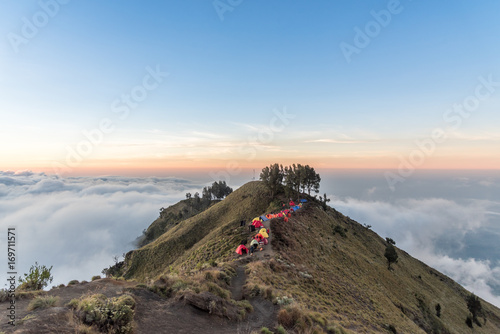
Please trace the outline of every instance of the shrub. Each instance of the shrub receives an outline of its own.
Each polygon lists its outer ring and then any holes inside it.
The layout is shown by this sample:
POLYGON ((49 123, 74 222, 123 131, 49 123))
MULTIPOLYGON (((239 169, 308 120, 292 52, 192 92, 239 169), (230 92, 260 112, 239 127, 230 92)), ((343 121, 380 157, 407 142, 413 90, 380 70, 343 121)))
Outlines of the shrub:
POLYGON ((465 322, 466 323, 468 327, 473 328, 473 323, 472 316, 470 315, 468 315, 465 322))
POLYGON ((467 307, 470 312, 472 317, 472 321, 478 325, 480 327, 482 326, 478 319, 478 316, 483 316, 483 318, 485 318, 483 312, 481 303, 479 297, 472 293, 473 294, 469 295, 466 299, 467 307))
MULTIPOLYGON (((127 334, 132 332, 132 323, 134 315, 135 301, 130 295, 123 295, 117 298, 108 298, 102 294, 96 294, 80 299, 75 310, 78 317, 84 324, 97 327, 100 331, 104 332, 121 333, 127 334)), ((70 303, 74 304, 73 299, 70 303)))
POLYGON ((282 297, 277 297, 276 300, 278 305, 282 306, 286 306, 292 304, 294 301, 294 299, 290 297, 284 296, 282 297))
POLYGON ((24 278, 20 277, 18 281, 22 284, 18 288, 22 290, 41 290, 53 281, 53 276, 51 275, 52 265, 49 269, 44 265, 39 265, 36 261, 35 264, 31 266, 29 273, 24 273, 24 278))
POLYGON ((261 334, 273 334, 272 330, 271 332, 267 327, 262 327, 260 331, 261 334))
POLYGON ((397 263, 398 257, 398 255, 394 246, 393 245, 389 243, 386 248, 385 251, 384 256, 386 257, 388 264, 388 268, 390 271, 391 267, 392 262, 393 263, 397 263))
POLYGON ((91 281, 95 281, 96 280, 101 279, 101 276, 97 275, 98 276, 93 276, 91 280, 91 281))
POLYGON ((187 283, 181 280, 177 280, 172 286, 172 290, 177 291, 175 292, 183 290, 187 288, 187 283))
POLYGON ((208 291, 224 299, 229 299, 230 296, 230 292, 229 291, 222 288, 216 284, 211 282, 207 282, 206 284, 208 291))
POLYGON ((42 296, 34 299, 30 302, 28 306, 28 310, 31 311, 38 309, 43 309, 51 307, 55 307, 59 300, 59 297, 49 296, 42 296))
POLYGON ((304 330, 310 322, 310 318, 308 320, 301 310, 296 307, 291 307, 289 308, 281 309, 278 314, 278 323, 287 329, 292 329, 297 326, 304 330))
POLYGON ((71 285, 79 284, 79 281, 77 280, 70 280, 72 281, 68 282, 68 286, 71 285))
POLYGON ((281 325, 276 329, 276 333, 279 334, 287 334, 287 332, 283 326, 281 325))
POLYGON ((250 313, 254 311, 254 309, 253 307, 248 300, 242 300, 237 302, 237 305, 244 308, 247 313, 250 313))
POLYGON ((335 235, 337 233, 341 235, 341 237, 346 238, 347 236, 345 232, 347 231, 339 225, 337 225, 334 227, 333 234, 335 235))
POLYGON ((435 308, 436 312, 436 316, 439 317, 440 317, 441 313, 441 306, 438 302, 438 304, 436 304, 435 308))
POLYGON ((68 303, 66 306, 72 309, 76 309, 77 308, 79 304, 79 300, 75 298, 73 299, 69 302, 68 303))

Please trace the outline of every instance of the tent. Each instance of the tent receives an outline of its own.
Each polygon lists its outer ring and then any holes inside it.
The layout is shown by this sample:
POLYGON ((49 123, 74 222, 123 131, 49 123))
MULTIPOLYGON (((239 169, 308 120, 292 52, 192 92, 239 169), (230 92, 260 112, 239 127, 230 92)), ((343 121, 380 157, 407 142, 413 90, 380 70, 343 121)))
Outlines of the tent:
POLYGON ((238 255, 248 254, 248 250, 246 246, 244 245, 239 245, 237 249, 236 248, 236 253, 240 254, 238 255))
POLYGON ((251 221, 253 221, 257 220, 262 221, 262 218, 259 216, 255 218, 251 221))
POLYGON ((264 226, 261 221, 255 220, 254 220, 252 224, 254 226, 255 226, 256 229, 260 228, 264 226))
POLYGON ((260 218, 263 220, 261 221, 268 221, 269 219, 264 215, 263 214, 260 218))
POLYGON ((266 228, 265 230, 264 228, 259 231, 259 232, 264 238, 268 238, 269 236, 267 233, 266 228))
POLYGON ((299 201, 303 203, 307 202, 307 199, 302 199, 299 201))

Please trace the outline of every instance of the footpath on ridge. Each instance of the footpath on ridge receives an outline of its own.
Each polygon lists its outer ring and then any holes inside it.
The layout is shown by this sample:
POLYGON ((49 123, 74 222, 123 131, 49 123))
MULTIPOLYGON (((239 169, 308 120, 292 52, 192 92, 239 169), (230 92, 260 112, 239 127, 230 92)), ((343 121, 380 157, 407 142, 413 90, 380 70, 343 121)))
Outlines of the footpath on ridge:
MULTIPOLYGON (((236 276, 232 278, 230 289, 232 296, 233 300, 239 300, 243 299, 243 287, 246 282, 246 277, 245 268, 248 263, 252 261, 260 260, 269 259, 273 258, 275 254, 273 249, 272 244, 273 233, 271 229, 271 219, 280 219, 276 217, 270 219, 262 220, 262 225, 263 223, 265 229, 270 231, 269 232, 268 244, 264 246, 262 251, 256 250, 253 255, 248 254, 240 256, 241 257, 237 260, 238 265, 236 269, 236 276)), ((299 210, 302 206, 292 206, 295 210, 299 210)), ((266 217, 266 214, 264 214, 259 217, 266 217)))

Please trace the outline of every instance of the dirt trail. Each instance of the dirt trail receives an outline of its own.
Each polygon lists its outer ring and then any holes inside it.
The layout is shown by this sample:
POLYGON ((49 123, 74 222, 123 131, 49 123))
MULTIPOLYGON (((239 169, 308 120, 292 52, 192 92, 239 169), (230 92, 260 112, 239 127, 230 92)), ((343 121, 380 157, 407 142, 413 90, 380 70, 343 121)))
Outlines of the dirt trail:
POLYGON ((270 231, 268 239, 269 243, 263 247, 263 251, 256 250, 253 255, 246 255, 240 256, 236 270, 236 276, 232 278, 230 289, 232 296, 233 300, 239 300, 243 299, 243 286, 245 285, 246 281, 245 266, 251 261, 261 260, 268 259, 274 257, 274 252, 271 245, 272 237, 272 232, 270 228, 270 220, 263 222, 264 227, 270 231))

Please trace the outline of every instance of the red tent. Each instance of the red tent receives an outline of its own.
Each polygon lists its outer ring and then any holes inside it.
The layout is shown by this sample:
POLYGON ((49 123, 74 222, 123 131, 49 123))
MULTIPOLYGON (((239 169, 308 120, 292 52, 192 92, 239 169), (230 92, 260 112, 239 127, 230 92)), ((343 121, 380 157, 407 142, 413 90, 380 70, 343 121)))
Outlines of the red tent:
POLYGON ((256 229, 258 229, 264 226, 261 221, 257 220, 254 220, 252 224, 253 225, 254 225, 256 229))
POLYGON ((289 204, 291 206, 295 206, 295 203, 292 201, 290 201, 289 204))
POLYGON ((244 245, 239 245, 237 249, 236 248, 236 253, 240 254, 238 255, 248 254, 248 250, 246 246, 244 245))

